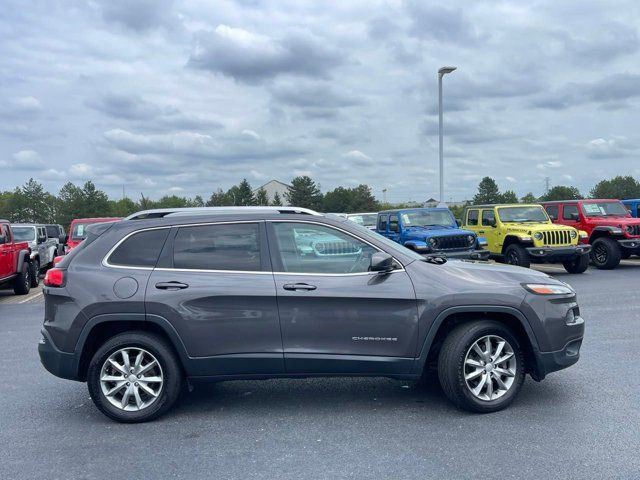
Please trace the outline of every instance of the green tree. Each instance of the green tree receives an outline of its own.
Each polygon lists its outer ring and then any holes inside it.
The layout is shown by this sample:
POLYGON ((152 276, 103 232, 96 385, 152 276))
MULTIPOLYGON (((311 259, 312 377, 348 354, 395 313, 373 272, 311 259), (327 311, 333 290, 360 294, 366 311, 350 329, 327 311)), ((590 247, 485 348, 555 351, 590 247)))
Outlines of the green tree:
POLYGON ((640 184, 633 176, 617 176, 611 179, 602 180, 591 190, 590 194, 591 198, 606 198, 625 199, 640 198, 640 184))
MULTIPOLYGON (((58 209, 56 217, 57 223, 68 226, 73 218, 79 218, 101 217, 110 214, 111 206, 107 194, 103 191, 97 189, 92 181, 87 181, 81 188, 69 182, 63 186, 58 195, 58 209)), ((153 208, 144 206, 143 208, 153 208)))
POLYGON ((280 196, 278 192, 276 191, 274 194, 273 201, 272 199, 271 205, 274 206, 282 206, 282 201, 280 196))
POLYGON ((290 190, 284 194, 289 204, 293 206, 318 210, 322 209, 322 201, 323 197, 318 186, 316 184, 309 176, 299 176, 292 179, 290 190))
POLYGON ((4 191, 0 193, 0 219, 9 219, 11 211, 10 206, 13 198, 14 192, 10 191, 4 191))
POLYGON ((155 208, 184 208, 189 206, 190 200, 184 197, 180 197, 175 195, 166 195, 157 200, 155 208))
POLYGON ((529 204, 538 202, 538 199, 534 196, 532 192, 528 192, 526 195, 521 198, 521 203, 529 204))
POLYGON ((511 190, 508 190, 501 194, 501 202, 510 204, 519 203, 518 198, 515 192, 511 190))
POLYGON ((54 217, 56 209, 56 199, 50 193, 45 191, 43 185, 31 178, 23 186, 15 189, 7 205, 10 221, 17 222, 50 223, 54 217))
POLYGON ((352 193, 349 189, 342 187, 338 187, 333 190, 326 193, 323 197, 322 206, 322 210, 326 212, 345 213, 351 211, 352 197, 352 193))
POLYGON ((556 185, 550 189, 547 193, 540 197, 540 201, 570 200, 579 199, 584 198, 576 187, 570 186, 556 185))
POLYGON ((195 207, 204 207, 205 203, 201 195, 196 195, 193 199, 192 201, 191 199, 188 206, 195 207))
POLYGON ((124 198, 116 201, 110 199, 109 215, 115 217, 125 217, 139 210, 140 210, 139 206, 132 200, 128 198, 124 198))
POLYGON ((206 206, 230 206, 234 205, 234 200, 232 196, 228 192, 224 192, 220 187, 216 192, 212 193, 211 198, 207 201, 206 206))
POLYGON ((351 200, 349 212, 370 212, 377 211, 379 207, 379 204, 373 195, 369 186, 364 184, 361 184, 351 190, 351 200))
POLYGON ((257 205, 262 206, 268 206, 269 202, 266 190, 263 187, 259 188, 255 196, 255 200, 257 205))
POLYGON ((501 203, 502 200, 497 183, 493 178, 487 176, 482 179, 479 184, 478 189, 478 193, 474 196, 473 201, 474 204, 486 204, 501 203))
POLYGON ((251 187, 249 183, 245 177, 236 188, 234 195, 234 204, 237 206, 249 206, 256 205, 256 199, 254 195, 251 187))

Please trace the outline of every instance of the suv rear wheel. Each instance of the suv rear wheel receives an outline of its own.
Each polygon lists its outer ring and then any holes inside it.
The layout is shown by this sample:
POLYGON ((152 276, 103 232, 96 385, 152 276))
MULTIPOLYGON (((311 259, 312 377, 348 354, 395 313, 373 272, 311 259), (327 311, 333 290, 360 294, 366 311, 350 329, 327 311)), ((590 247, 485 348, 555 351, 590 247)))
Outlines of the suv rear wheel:
POLYGON ((583 254, 570 261, 563 262, 563 266, 568 273, 578 274, 582 273, 588 269, 590 259, 589 254, 583 254))
POLYGON ((485 320, 462 324, 451 331, 443 343, 438 360, 438 375, 444 392, 449 399, 460 408, 470 411, 482 413, 494 412, 505 408, 514 400, 524 381, 525 373, 523 352, 516 338, 506 325, 493 321, 485 320))
POLYGON ((621 250, 618 244, 614 239, 606 237, 597 238, 593 243, 591 253, 591 259, 596 267, 600 269, 613 269, 619 265, 621 258, 621 250))
POLYGON ((30 282, 31 287, 36 287, 39 285, 40 281, 40 264, 38 259, 34 259, 31 263, 30 282))
POLYGON ((87 378, 89 392, 94 403, 103 414, 119 422, 132 423, 148 421, 157 418, 168 410, 176 401, 181 390, 183 379, 179 362, 174 352, 164 339, 154 334, 145 332, 127 332, 110 338, 96 351, 90 363, 87 378))
POLYGON ((517 243, 513 243, 506 248, 505 253, 505 263, 520 266, 526 268, 530 268, 530 256, 526 249, 517 243))
POLYGON ((21 272, 15 277, 13 287, 14 293, 17 295, 25 295, 29 293, 31 286, 31 270, 30 263, 25 261, 22 266, 21 272))

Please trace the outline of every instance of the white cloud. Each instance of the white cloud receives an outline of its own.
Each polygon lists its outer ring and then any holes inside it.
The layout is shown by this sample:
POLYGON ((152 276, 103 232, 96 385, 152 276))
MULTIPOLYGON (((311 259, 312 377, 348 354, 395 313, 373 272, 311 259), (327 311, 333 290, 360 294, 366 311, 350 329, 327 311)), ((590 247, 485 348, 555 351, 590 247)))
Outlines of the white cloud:
POLYGON ((36 166, 41 164, 41 157, 37 151, 31 150, 22 150, 13 154, 13 158, 18 162, 23 165, 30 164, 36 166))

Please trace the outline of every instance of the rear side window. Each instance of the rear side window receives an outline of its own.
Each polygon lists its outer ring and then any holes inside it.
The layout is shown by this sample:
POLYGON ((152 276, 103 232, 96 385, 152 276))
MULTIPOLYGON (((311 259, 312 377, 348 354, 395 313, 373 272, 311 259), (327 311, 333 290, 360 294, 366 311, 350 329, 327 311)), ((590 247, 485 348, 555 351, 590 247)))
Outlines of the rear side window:
POLYGON ((142 267, 153 267, 155 266, 170 229, 164 228, 165 229, 149 230, 133 234, 121 243, 109 258, 108 262, 112 265, 142 267))
POLYGON ((208 225, 180 228, 175 238, 173 257, 174 268, 185 269, 244 271, 261 271, 261 264, 259 242, 259 227, 257 223, 248 223, 244 224, 230 224, 208 225))
POLYGON ((467 215, 467 224, 470 225, 478 225, 479 211, 477 210, 468 210, 467 215))
POLYGON ((57 238, 60 234, 59 230, 58 232, 58 228, 59 227, 51 225, 53 226, 46 226, 45 229, 46 227, 47 236, 50 238, 57 238))
POLYGON ((388 215, 380 215, 378 219, 378 230, 385 231, 386 231, 387 227, 387 223, 388 215))
POLYGON ((493 210, 484 210, 482 213, 482 225, 485 226, 492 226, 495 222, 495 215, 493 210))

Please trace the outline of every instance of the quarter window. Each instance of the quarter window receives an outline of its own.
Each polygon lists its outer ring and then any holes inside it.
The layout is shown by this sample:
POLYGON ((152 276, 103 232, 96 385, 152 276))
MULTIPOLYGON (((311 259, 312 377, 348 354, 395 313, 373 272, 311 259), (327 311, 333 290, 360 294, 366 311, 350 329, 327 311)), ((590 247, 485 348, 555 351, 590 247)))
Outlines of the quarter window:
POLYGON ((468 210, 467 215, 467 224, 470 225, 478 225, 478 221, 479 215, 478 217, 479 211, 477 210, 468 210))
POLYGON ((275 222, 273 226, 277 245, 277 252, 281 265, 279 269, 285 272, 331 274, 343 274, 368 272, 372 254, 378 250, 364 242, 338 230, 324 226, 302 223, 275 222))
POLYGON ((145 267, 154 267, 157 261, 169 231, 166 227, 165 229, 151 230, 135 233, 122 242, 118 247, 111 255, 108 260, 111 265, 145 267))
POLYGON ((257 223, 244 223, 242 224, 225 224, 184 227, 179 229, 174 241, 173 258, 174 268, 189 269, 240 271, 261 271, 259 236, 259 227, 257 223))

